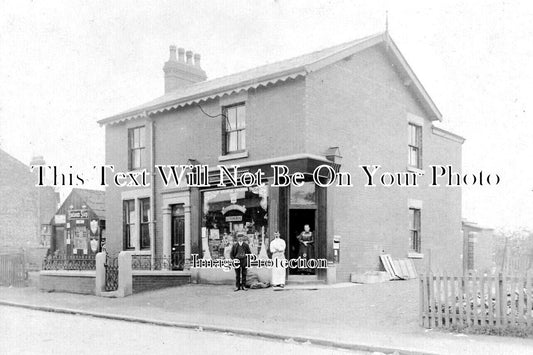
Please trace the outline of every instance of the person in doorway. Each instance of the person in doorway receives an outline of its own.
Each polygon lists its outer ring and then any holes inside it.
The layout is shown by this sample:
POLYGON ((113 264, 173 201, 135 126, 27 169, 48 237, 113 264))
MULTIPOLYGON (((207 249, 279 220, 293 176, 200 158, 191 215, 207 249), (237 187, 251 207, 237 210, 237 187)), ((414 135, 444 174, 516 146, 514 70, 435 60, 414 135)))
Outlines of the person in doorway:
POLYGON ((244 237, 241 233, 237 237, 238 242, 233 245, 230 255, 231 259, 239 259, 239 267, 235 268, 236 278, 236 286, 234 291, 242 290, 247 291, 246 284, 247 262, 247 255, 251 253, 250 246, 244 241, 244 237))
MULTIPOLYGON (((307 223, 304 227, 304 231, 299 234, 297 238, 299 242, 299 252, 298 254, 299 258, 307 260, 314 258, 314 241, 313 234, 310 230, 310 227, 307 223)), ((307 274, 313 273, 313 270, 308 269, 304 268, 299 271, 307 274)))
POLYGON ((284 287, 285 281, 286 271, 284 267, 280 266, 281 261, 285 259, 285 254, 286 244, 284 240, 280 238, 280 233, 275 231, 274 235, 275 239, 270 243, 270 249, 274 263, 277 263, 278 265, 273 267, 272 270, 271 283, 273 287, 284 287))

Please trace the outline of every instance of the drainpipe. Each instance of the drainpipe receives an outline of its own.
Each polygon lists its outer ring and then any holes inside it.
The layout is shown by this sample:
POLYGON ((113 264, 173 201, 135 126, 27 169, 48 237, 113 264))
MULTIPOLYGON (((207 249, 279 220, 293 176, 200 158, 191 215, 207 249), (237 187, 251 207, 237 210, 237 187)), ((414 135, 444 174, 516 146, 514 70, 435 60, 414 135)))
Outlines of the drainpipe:
POLYGON ((150 221, 149 225, 150 241, 151 263, 151 270, 154 270, 155 262, 155 179, 155 127, 153 118, 147 113, 145 113, 150 125, 150 146, 151 150, 150 157, 150 167, 152 175, 150 187, 150 221))

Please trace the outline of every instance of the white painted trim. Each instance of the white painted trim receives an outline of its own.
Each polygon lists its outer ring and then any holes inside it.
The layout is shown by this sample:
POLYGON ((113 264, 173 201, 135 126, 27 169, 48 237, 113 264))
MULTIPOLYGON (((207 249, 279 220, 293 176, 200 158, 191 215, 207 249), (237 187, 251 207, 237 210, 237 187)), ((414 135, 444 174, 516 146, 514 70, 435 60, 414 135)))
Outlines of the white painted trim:
POLYGON ((411 123, 422 127, 424 126, 425 118, 411 113, 409 112, 408 111, 406 115, 408 123, 411 123))
POLYGON ((218 159, 220 161, 225 161, 239 159, 247 158, 248 156, 248 152, 246 149, 245 151, 236 153, 232 153, 225 155, 219 156, 218 159))
POLYGON ((76 270, 41 270, 40 275, 47 276, 51 276, 72 277, 96 277, 96 271, 76 270))
POLYGON ((408 207, 408 208, 421 209, 423 208, 423 201, 421 200, 415 199, 411 199, 409 198, 407 203, 408 207))
MULTIPOLYGON (((130 200, 134 200, 135 212, 136 220, 133 222, 136 227, 136 241, 135 250, 127 249, 126 252, 129 252, 140 253, 132 255, 150 255, 152 254, 150 250, 141 250, 141 226, 140 203, 140 199, 149 198, 151 199, 151 188, 146 188, 144 189, 139 189, 124 191, 121 194, 122 201, 130 200)), ((151 235, 150 244, 151 242, 150 248, 151 250, 155 241, 151 235)), ((149 217, 152 218, 152 212, 149 217)), ((150 208, 152 208, 152 204, 150 204, 150 208)), ((152 230, 149 231, 152 232, 152 230)))
POLYGON ((186 185, 179 187, 163 187, 160 193, 163 194, 167 194, 190 192, 190 187, 186 185))
POLYGON ((132 270, 132 275, 135 276, 190 276, 192 272, 188 271, 180 271, 158 270, 132 270))
POLYGON ((411 166, 407 166, 406 169, 407 171, 416 173, 420 174, 425 175, 425 170, 421 169, 411 166))
POLYGON ((123 252, 132 256, 137 255, 151 255, 151 251, 149 250, 125 250, 121 252, 123 252))
MULTIPOLYGON (((267 165, 287 161, 302 159, 308 158, 316 160, 321 161, 328 164, 332 164, 332 162, 323 156, 312 154, 301 153, 303 154, 297 154, 279 157, 273 158, 264 159, 252 161, 246 161, 239 165, 240 168, 258 165, 267 165)), ((210 166, 208 170, 209 172, 214 171, 219 171, 219 168, 215 166, 210 166)))
POLYGON ((408 252, 408 256, 406 257, 413 259, 420 259, 424 258, 424 254, 416 252, 408 252))
POLYGON ((463 144, 465 140, 466 139, 462 137, 451 132, 445 130, 441 128, 433 126, 432 129, 432 133, 437 136, 442 137, 447 139, 458 143, 463 144))
POLYGON ((146 189, 141 189, 129 190, 121 192, 121 198, 124 202, 124 200, 129 200, 145 198, 149 198, 151 193, 150 188, 144 188, 146 189))
POLYGON ((227 94, 223 95, 219 100, 220 106, 228 106, 240 103, 245 103, 248 99, 248 92, 246 91, 242 91, 238 93, 227 94))
POLYGON ((230 85, 228 88, 224 87, 215 89, 209 92, 203 92, 174 100, 170 100, 166 102, 134 111, 129 111, 97 121, 99 125, 114 124, 133 119, 141 118, 145 118, 147 114, 153 114, 166 112, 175 109, 221 97, 227 94, 237 93, 243 91, 273 84, 280 82, 284 82, 290 79, 294 79, 307 75, 307 70, 300 68, 296 68, 295 70, 291 70, 290 73, 285 75, 277 73, 264 79, 250 79, 243 83, 239 83, 234 85, 230 85))

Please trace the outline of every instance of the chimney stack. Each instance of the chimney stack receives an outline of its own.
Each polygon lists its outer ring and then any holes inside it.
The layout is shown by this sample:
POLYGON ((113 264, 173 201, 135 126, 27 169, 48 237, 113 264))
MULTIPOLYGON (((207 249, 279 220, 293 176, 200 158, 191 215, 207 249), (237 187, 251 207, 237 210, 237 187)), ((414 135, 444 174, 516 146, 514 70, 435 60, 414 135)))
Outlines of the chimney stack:
POLYGON ((201 58, 200 54, 196 53, 195 55, 194 53, 194 65, 199 68, 201 67, 200 62, 200 58, 201 58))
MULTIPOLYGON (((33 156, 30 162, 30 168, 31 166, 35 166, 35 168, 33 170, 33 174, 35 178, 35 184, 37 184, 39 180, 39 169, 36 167, 40 165, 45 165, 46 163, 43 157, 44 156, 33 156)), ((43 178, 46 174, 46 169, 43 169, 43 178)))
POLYGON ((200 61, 200 54, 194 54, 189 50, 187 51, 183 48, 178 48, 178 55, 176 59, 176 46, 172 45, 170 47, 170 54, 169 59, 165 64, 163 68, 165 81, 165 94, 198 82, 205 81, 207 78, 205 71, 201 68, 200 61))

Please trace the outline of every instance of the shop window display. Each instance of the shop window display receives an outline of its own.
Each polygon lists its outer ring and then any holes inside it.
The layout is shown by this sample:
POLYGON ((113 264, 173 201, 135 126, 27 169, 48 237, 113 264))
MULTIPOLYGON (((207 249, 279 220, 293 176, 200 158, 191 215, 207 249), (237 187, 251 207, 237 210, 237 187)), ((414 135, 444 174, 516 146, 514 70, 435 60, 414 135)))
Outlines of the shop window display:
POLYGON ((268 186, 260 186, 204 191, 202 195, 203 206, 202 231, 202 245, 208 245, 211 258, 215 259, 222 258, 228 258, 231 247, 239 235, 243 235, 253 254, 259 255, 263 242, 268 249, 268 186))

